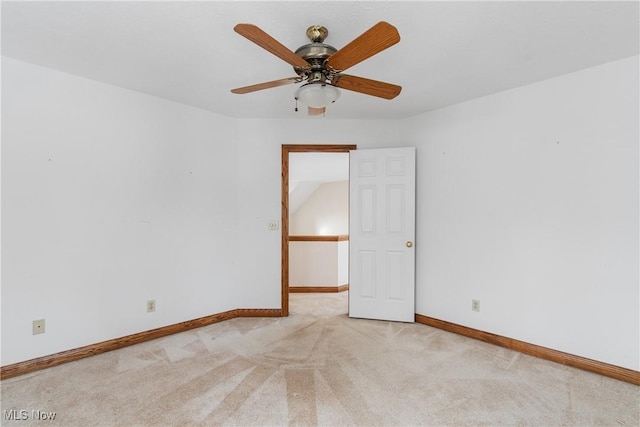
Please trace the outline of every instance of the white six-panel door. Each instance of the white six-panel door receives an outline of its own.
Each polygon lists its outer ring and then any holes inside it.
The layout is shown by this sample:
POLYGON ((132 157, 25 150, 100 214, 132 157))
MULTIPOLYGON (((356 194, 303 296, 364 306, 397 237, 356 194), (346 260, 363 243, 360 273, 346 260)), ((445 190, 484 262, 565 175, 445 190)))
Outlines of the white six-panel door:
POLYGON ((349 302, 349 317, 410 322, 414 322, 415 315, 415 147, 350 151, 350 199, 349 302))

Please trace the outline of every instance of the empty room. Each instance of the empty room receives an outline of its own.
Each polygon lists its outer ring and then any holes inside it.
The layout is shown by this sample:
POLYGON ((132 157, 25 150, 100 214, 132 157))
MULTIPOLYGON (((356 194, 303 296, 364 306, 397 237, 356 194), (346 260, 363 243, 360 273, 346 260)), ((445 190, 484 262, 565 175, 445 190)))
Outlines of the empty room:
POLYGON ((1 1, 1 425, 117 426, 266 425, 640 425, 640 2, 627 1, 1 1))

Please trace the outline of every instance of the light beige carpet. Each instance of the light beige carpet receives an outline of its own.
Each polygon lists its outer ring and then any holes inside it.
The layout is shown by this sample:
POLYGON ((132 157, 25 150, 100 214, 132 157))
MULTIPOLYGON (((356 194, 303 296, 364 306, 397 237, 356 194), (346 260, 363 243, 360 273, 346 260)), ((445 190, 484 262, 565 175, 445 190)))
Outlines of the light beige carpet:
POLYGON ((347 317, 347 294, 292 294, 290 318, 235 319, 19 377, 2 381, 3 425, 73 426, 310 425, 340 426, 345 425, 440 425, 453 426, 466 425, 615 426, 640 424, 640 387, 532 357, 422 325, 353 319, 347 317), (56 412, 54 421, 33 420, 34 411, 56 412), (6 420, 24 410, 28 420, 6 420))

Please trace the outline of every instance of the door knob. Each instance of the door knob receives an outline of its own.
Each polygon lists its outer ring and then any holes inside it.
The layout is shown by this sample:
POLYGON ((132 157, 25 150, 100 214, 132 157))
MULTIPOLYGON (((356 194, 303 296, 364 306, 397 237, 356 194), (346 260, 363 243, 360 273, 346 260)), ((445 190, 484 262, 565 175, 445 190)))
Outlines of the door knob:
POLYGON ((406 244, 407 247, 410 248, 413 246, 413 242, 409 241, 407 241, 406 244))

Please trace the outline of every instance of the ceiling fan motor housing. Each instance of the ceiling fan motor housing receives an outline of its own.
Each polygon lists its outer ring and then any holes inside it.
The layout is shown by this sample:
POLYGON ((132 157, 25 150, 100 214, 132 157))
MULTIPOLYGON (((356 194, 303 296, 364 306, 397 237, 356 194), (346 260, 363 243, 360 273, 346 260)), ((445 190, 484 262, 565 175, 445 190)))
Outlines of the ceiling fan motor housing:
POLYGON ((338 50, 334 47, 323 43, 311 43, 302 46, 295 51, 295 53, 303 58, 308 61, 312 59, 317 59, 324 60, 336 52, 338 50))
POLYGON ((337 52, 336 48, 323 42, 329 33, 326 28, 315 24, 307 29, 307 35, 312 42, 302 46, 295 51, 296 54, 306 60, 310 66, 310 71, 304 70, 294 67, 296 73, 309 79, 309 81, 316 81, 321 80, 320 73, 322 74, 325 80, 329 78, 326 74, 324 64, 325 60, 332 55, 337 52))

